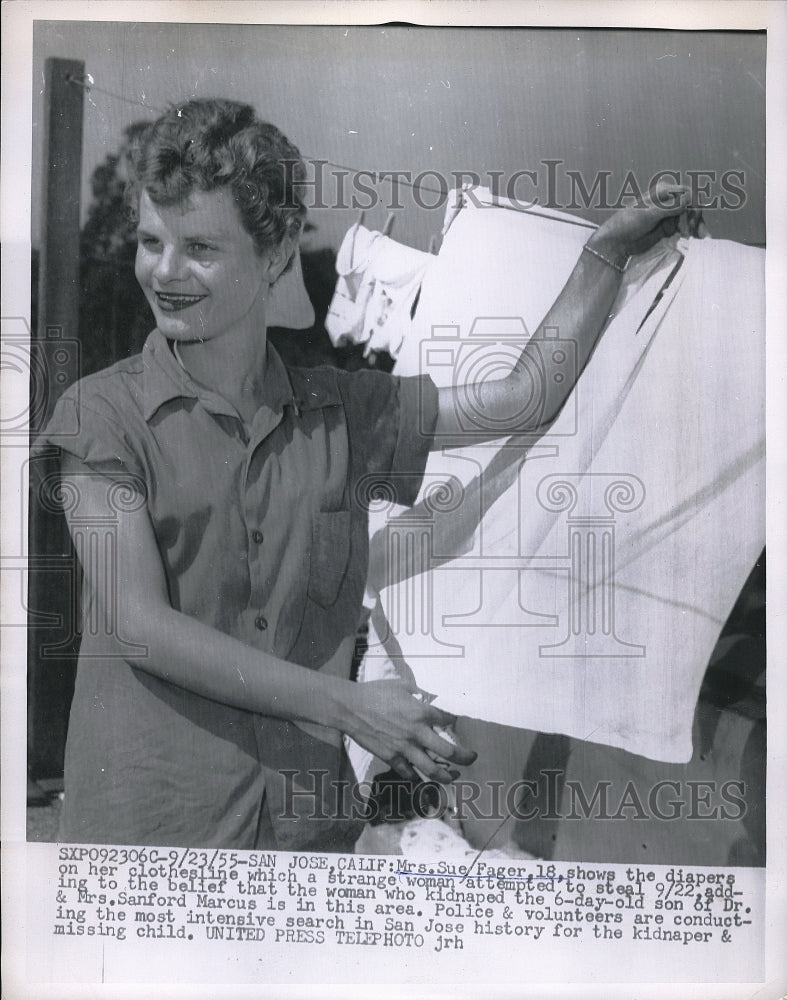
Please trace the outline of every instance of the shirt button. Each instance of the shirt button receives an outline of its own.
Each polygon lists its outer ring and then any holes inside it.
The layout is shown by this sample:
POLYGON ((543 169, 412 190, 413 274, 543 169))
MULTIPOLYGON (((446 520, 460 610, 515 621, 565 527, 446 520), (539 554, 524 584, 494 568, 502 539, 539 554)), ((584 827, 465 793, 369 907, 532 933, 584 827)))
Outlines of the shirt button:
POLYGON ((254 530, 252 533, 252 539, 255 544, 262 544, 264 537, 262 532, 258 530, 254 530))
POLYGON ((255 620, 255 626, 258 630, 263 631, 267 629, 268 623, 265 617, 260 614, 255 620))

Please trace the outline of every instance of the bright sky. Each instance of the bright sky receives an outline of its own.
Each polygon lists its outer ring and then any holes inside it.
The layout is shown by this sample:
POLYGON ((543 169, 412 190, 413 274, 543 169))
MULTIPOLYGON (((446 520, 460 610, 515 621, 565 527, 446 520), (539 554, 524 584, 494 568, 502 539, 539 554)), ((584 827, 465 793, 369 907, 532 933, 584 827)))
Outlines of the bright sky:
MULTIPOLYGON (((630 168, 644 185, 657 170, 744 170, 747 203, 736 212, 707 212, 714 235, 756 243, 764 243, 765 40, 762 34, 566 29, 467 29, 256 26, 38 21, 34 38, 34 83, 41 92, 45 56, 83 59, 97 86, 156 108, 191 95, 217 95, 247 100, 291 137, 306 155, 373 170, 502 171, 507 177, 520 168, 539 171, 539 186, 545 194, 545 159, 563 160, 560 170, 580 170, 589 188, 597 171, 612 171, 611 191, 618 190, 630 168)), ((84 103, 83 217, 93 168, 118 145, 123 127, 152 114, 93 90, 84 103)), ((423 249, 442 222, 442 210, 424 211, 406 197, 393 236, 423 249)), ((314 212, 318 243, 336 247, 356 215, 349 211, 314 212)), ((40 130, 34 127, 34 192, 40 191, 40 130)), ((370 224, 381 227, 388 211, 380 206, 367 217, 370 224)), ((40 120, 42 98, 34 104, 34 120, 40 120)), ((33 233, 40 225, 34 197, 33 233)), ((384 184, 377 189, 387 199, 391 187, 384 184)))

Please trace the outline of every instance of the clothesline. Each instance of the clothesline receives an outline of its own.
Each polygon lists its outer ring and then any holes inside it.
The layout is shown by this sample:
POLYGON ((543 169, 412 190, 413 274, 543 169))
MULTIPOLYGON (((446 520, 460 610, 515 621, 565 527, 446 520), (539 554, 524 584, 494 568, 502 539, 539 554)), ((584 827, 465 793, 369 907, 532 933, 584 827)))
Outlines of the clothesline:
MULTIPOLYGON (((396 180, 388 173, 380 173, 339 163, 320 157, 311 157, 307 155, 304 159, 314 162, 320 162, 337 169, 355 174, 362 174, 366 177, 372 178, 375 182, 386 181, 403 185, 412 189, 443 196, 448 194, 447 190, 434 188, 427 185, 407 181, 398 174, 396 180)), ((131 106, 136 106, 157 114, 162 114, 169 110, 128 97, 97 85, 89 73, 80 78, 68 73, 65 78, 68 83, 82 87, 86 92, 94 91, 131 106)), ((592 224, 578 217, 575 221, 564 216, 560 221, 585 228, 596 228, 592 224)), ((530 214, 552 218, 548 213, 543 213, 529 203, 524 209, 530 214)))
MULTIPOLYGON (((128 105, 140 107, 147 111, 159 114, 165 113, 168 109, 149 104, 106 89, 95 84, 91 75, 87 74, 80 78, 67 73, 65 80, 69 83, 81 87, 87 91, 96 91, 128 105)), ((393 178, 389 176, 381 176, 376 172, 337 163, 323 158, 311 157, 307 155, 305 159, 324 163, 329 166, 356 174, 363 174, 374 179, 375 181, 386 180, 393 182, 393 178)), ((421 184, 417 184, 398 178, 397 182, 412 188, 439 195, 444 195, 448 192, 421 184)))
POLYGON ((141 107, 148 111, 159 114, 163 113, 166 109, 144 103, 144 101, 133 99, 101 87, 95 84, 92 75, 88 74, 82 77, 77 77, 70 73, 65 75, 65 82, 78 86, 89 92, 96 91, 128 105, 141 107))

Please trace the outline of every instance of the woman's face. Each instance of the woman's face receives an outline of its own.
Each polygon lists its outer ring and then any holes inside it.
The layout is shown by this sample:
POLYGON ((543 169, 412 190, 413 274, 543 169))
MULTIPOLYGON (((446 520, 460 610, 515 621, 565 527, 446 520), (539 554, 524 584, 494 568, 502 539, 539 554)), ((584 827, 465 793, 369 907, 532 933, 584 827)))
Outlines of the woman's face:
POLYGON ((194 192, 183 205, 158 207, 143 190, 139 208, 138 240, 135 273, 153 311, 159 331, 169 339, 180 341, 208 340, 245 327, 257 326, 264 322, 264 298, 270 282, 270 262, 258 255, 251 237, 243 227, 231 195, 226 189, 209 192, 194 192))

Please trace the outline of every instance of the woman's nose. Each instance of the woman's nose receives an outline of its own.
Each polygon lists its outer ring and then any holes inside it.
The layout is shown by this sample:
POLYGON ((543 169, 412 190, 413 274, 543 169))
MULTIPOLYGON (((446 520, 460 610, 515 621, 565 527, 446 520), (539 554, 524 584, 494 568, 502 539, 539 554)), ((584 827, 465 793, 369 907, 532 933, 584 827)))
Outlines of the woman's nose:
POLYGON ((161 282, 166 282, 177 280, 183 276, 184 264, 184 259, 182 255, 178 253, 176 248, 172 247, 166 247, 159 255, 154 270, 154 276, 161 282))

